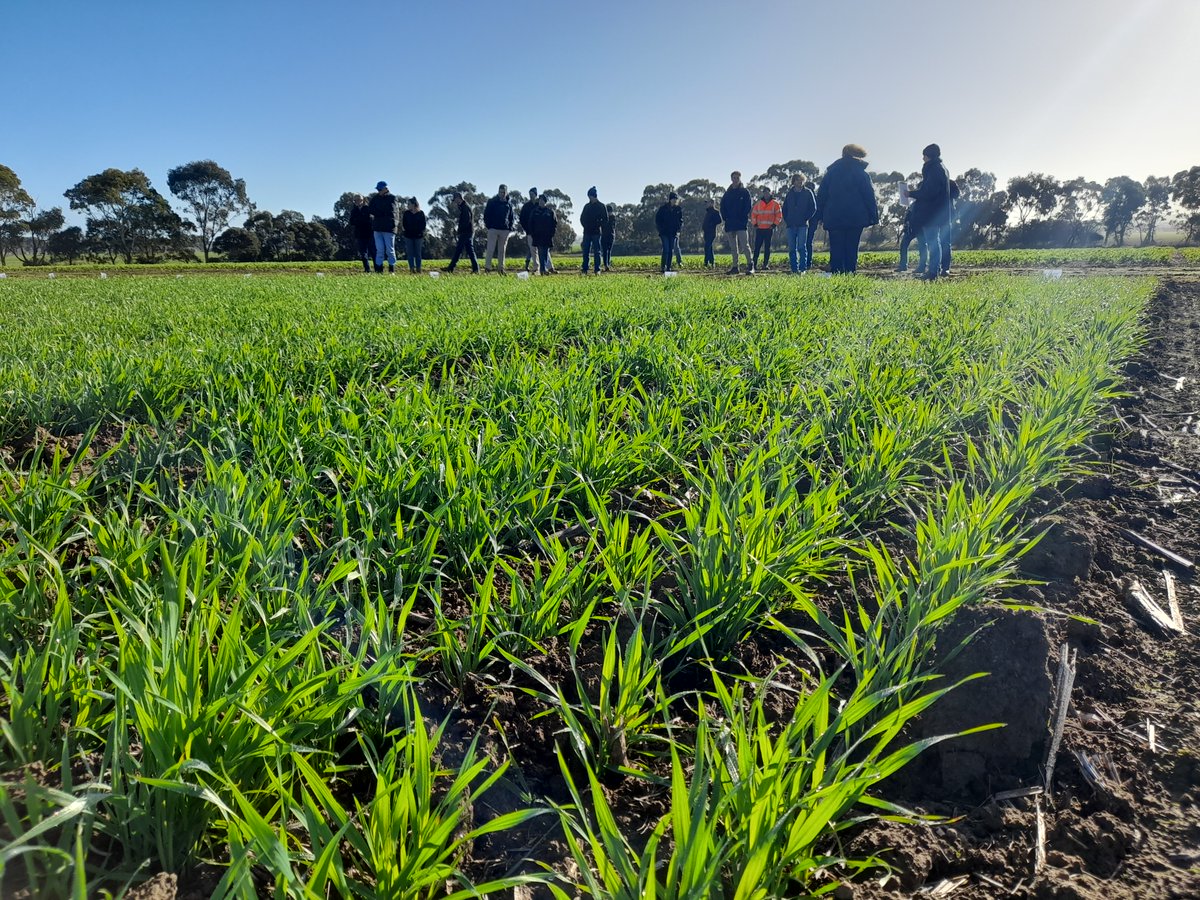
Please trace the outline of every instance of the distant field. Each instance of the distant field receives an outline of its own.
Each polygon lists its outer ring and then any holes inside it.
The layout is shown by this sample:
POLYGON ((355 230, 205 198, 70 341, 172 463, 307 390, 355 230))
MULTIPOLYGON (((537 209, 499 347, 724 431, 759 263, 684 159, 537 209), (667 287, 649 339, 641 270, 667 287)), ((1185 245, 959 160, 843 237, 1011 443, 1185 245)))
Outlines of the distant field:
MULTIPOLYGON (((1112 403, 1153 279, 983 276, 937 286, 881 279, 318 279, 268 275, 269 267, 235 266, 206 279, 7 279, 0 283, 0 759, 0 896, 93 896, 156 872, 209 872, 220 896, 369 897, 499 896, 521 882, 556 880, 561 896, 702 896, 722 881, 747 898, 820 894, 876 861, 848 859, 840 834, 858 819, 895 811, 876 800, 879 785, 920 751, 905 728, 944 688, 925 680, 935 628, 957 608, 1003 591, 1032 532, 1032 498, 1074 470, 1112 403)), ((1023 266, 1081 258, 1022 255, 1023 266)))

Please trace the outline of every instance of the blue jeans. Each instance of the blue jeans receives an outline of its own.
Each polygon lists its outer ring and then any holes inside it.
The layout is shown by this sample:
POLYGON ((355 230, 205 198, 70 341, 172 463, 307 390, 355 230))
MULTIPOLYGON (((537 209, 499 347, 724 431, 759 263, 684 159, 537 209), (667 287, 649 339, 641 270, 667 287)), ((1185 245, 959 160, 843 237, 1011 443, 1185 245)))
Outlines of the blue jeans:
POLYGON ((704 264, 706 267, 715 266, 715 255, 714 250, 715 232, 711 234, 704 233, 704 264))
POLYGON ((808 225, 806 224, 797 227, 787 226, 788 251, 790 268, 793 273, 804 272, 808 267, 805 260, 805 247, 808 237, 808 225))
POLYGON ((407 260, 410 271, 420 272, 421 268, 423 245, 423 238, 407 238, 406 236, 405 241, 407 260))
POLYGON ((925 239, 922 231, 911 232, 906 228, 901 237, 898 271, 906 271, 908 267, 909 246, 915 238, 919 251, 917 270, 918 275, 925 272, 927 259, 927 251, 925 239))
POLYGON ((472 271, 477 273, 479 269, 478 261, 476 253, 474 249, 472 235, 460 235, 457 240, 457 244, 449 264, 448 269, 452 272, 456 266, 461 254, 466 253, 472 265, 472 271))
POLYGON ((810 268, 812 264, 812 250, 816 231, 819 223, 814 220, 810 220, 808 227, 808 233, 805 241, 804 250, 804 256, 801 269, 806 270, 810 268))
POLYGON ((536 248, 538 255, 538 260, 540 272, 544 275, 549 273, 551 268, 550 246, 536 248))
POLYGON ((394 270, 396 260, 394 247, 395 239, 395 234, 391 232, 383 232, 375 231, 374 235, 376 252, 375 257, 375 268, 377 272, 382 272, 384 259, 387 259, 389 270, 394 270))
POLYGON ((672 267, 672 256, 676 252, 677 244, 677 236, 660 234, 660 238, 662 245, 661 263, 660 266, 663 271, 669 271, 672 267))
POLYGON ((591 234, 585 233, 582 240, 583 258, 582 271, 586 273, 588 266, 589 251, 594 252, 594 271, 599 274, 602 262, 602 237, 600 233, 591 234))
POLYGON ((931 279, 935 278, 940 274, 942 267, 942 245, 941 226, 937 224, 928 224, 923 229, 923 235, 927 254, 926 277, 931 279))

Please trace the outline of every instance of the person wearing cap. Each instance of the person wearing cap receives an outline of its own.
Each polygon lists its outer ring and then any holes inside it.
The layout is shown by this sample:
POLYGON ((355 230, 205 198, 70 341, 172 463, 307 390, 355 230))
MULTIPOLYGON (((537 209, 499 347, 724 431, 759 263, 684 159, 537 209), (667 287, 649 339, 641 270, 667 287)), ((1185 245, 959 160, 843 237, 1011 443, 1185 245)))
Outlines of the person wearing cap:
POLYGON ((388 261, 388 272, 394 274, 396 261, 394 245, 398 221, 399 202, 397 197, 391 194, 385 181, 379 181, 376 186, 376 192, 372 197, 368 205, 372 221, 372 226, 375 243, 375 271, 382 274, 384 258, 388 261))
POLYGON ((529 192, 529 199, 522 205, 518 214, 518 223, 521 229, 525 233, 527 242, 527 254, 524 265, 524 270, 529 271, 532 262, 536 265, 538 260, 537 249, 534 243, 530 222, 531 217, 537 206, 538 196, 538 191, 537 187, 530 187, 529 192))
POLYGON ((554 210, 548 205, 546 196, 542 194, 538 198, 529 217, 529 234, 538 254, 538 268, 541 275, 546 276, 553 272, 550 256, 550 251, 557 227, 557 220, 554 210))
POLYGON ((474 222, 471 208, 461 192, 454 192, 452 199, 452 205, 457 212, 457 239, 456 246, 447 269, 448 273, 453 273, 461 254, 466 253, 472 265, 472 272, 478 274, 479 270, 478 260, 473 245, 474 222))
POLYGON ((778 201, 774 199, 772 191, 764 188, 761 194, 761 199, 752 207, 751 220, 755 230, 752 272, 757 269, 760 250, 764 252, 762 270, 768 270, 774 228, 783 221, 782 210, 778 201))
POLYGON ((507 198, 507 186, 500 184, 496 195, 489 200, 484 209, 484 224, 487 230, 484 267, 485 273, 491 273, 493 253, 497 260, 497 269, 500 275, 505 274, 505 256, 508 239, 514 224, 514 215, 512 207, 507 198))
POLYGON ((678 194, 672 191, 668 196, 667 200, 658 210, 655 217, 655 224, 662 243, 661 271, 665 273, 672 270, 672 258, 682 226, 683 211, 679 204, 678 194))
POLYGON ((407 208, 402 215, 401 228, 405 243, 406 255, 410 273, 417 274, 421 272, 423 245, 427 224, 426 214, 421 210, 417 197, 410 197, 407 202, 407 208))
POLYGON ((709 198, 706 202, 705 214, 702 223, 702 233, 704 244, 704 267, 709 268, 715 268, 715 263, 714 245, 717 227, 722 223, 721 214, 716 208, 714 199, 709 198))
POLYGON ((602 262, 602 231, 608 217, 607 208, 598 199, 597 187, 593 186, 587 191, 589 199, 581 212, 580 221, 583 228, 582 247, 583 253, 582 274, 587 275, 589 252, 594 253, 594 273, 599 275, 602 262))
POLYGON ((931 143, 922 150, 923 163, 921 184, 916 188, 910 188, 909 193, 915 201, 911 210, 912 227, 919 230, 924 241, 927 259, 923 280, 935 281, 943 271, 943 229, 949 229, 952 200, 948 173, 942 161, 939 144, 931 143))
POLYGON ((740 171, 733 171, 731 175, 731 183, 723 195, 720 205, 720 214, 724 224, 732 255, 732 265, 728 274, 739 274, 739 247, 744 254, 748 272, 754 274, 748 235, 749 220, 753 204, 750 192, 742 184, 740 171))
POLYGON ((606 208, 607 214, 606 222, 602 225, 601 237, 603 270, 607 272, 611 270, 612 262, 612 250, 615 240, 615 232, 616 212, 614 204, 608 204, 606 208))
POLYGON ((360 194, 355 194, 354 205, 350 211, 349 218, 349 225, 353 234, 358 252, 365 274, 370 274, 373 260, 375 256, 375 241, 371 217, 367 204, 366 197, 360 194))
POLYGON ((859 242, 864 229, 879 223, 878 205, 871 179, 867 172, 866 151, 860 144, 846 144, 841 157, 828 166, 817 193, 817 217, 823 223, 829 238, 830 270, 831 274, 852 274, 856 271, 859 242))
POLYGON ((782 205, 782 213, 786 228, 790 269, 793 274, 798 274, 807 270, 808 266, 805 249, 807 243, 809 222, 815 211, 816 204, 814 192, 806 185, 807 179, 805 175, 798 173, 792 176, 791 185, 782 205))

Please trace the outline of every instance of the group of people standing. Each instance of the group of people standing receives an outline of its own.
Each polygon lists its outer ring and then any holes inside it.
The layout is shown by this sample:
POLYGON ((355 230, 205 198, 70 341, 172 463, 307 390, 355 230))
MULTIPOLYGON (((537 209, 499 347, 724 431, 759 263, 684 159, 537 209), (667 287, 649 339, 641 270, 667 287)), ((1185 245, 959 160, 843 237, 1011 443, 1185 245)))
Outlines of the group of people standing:
MULTIPOLYGON (((774 230, 785 225, 790 272, 800 274, 810 269, 815 228, 821 223, 828 234, 831 274, 855 273, 862 232, 879 222, 878 202, 867 168, 866 150, 858 144, 846 144, 839 159, 829 165, 815 194, 804 174, 795 174, 781 204, 767 188, 755 202, 736 170, 718 205, 708 199, 701 227, 704 243, 704 267, 715 268, 714 244, 718 226, 723 224, 733 262, 728 274, 740 274, 743 256, 748 274, 769 268, 774 230), (748 236, 754 231, 753 252, 748 236)), ((956 188, 942 161, 938 144, 924 147, 921 185, 906 190, 913 202, 906 216, 899 271, 906 271, 908 245, 916 238, 921 246, 921 277, 931 281, 950 270, 949 230, 956 188)), ((427 220, 416 197, 409 198, 404 212, 398 216, 400 202, 381 180, 370 200, 358 195, 350 219, 365 272, 395 269, 394 239, 398 228, 403 237, 410 272, 419 273, 427 220)), ((546 276, 555 271, 550 252, 558 225, 557 214, 535 187, 516 214, 503 183, 485 207, 483 216, 487 234, 483 271, 505 273, 507 240, 518 223, 529 241, 524 265, 546 276)), ((592 186, 580 216, 582 231, 582 274, 610 270, 615 231, 614 208, 599 201, 597 188, 592 186)), ((662 244, 661 269, 664 274, 683 261, 678 240, 683 228, 683 212, 678 195, 672 191, 655 215, 655 225, 662 244)), ((457 240, 447 271, 453 272, 462 256, 469 258, 473 273, 481 270, 473 242, 475 228, 472 210, 461 192, 451 199, 451 212, 457 216, 457 240)))

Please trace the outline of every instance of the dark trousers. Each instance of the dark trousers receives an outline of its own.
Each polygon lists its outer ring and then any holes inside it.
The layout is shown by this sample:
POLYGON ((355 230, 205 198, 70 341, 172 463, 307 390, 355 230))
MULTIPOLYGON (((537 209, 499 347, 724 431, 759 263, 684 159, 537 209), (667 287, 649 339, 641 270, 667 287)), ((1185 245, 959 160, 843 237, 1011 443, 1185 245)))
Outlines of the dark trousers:
POLYGON ((375 244, 373 233, 366 237, 356 236, 356 243, 359 257, 362 263, 365 272, 370 273, 373 260, 375 256, 375 244))
POLYGON ((601 244, 602 252, 602 261, 605 268, 611 268, 612 262, 612 250, 615 239, 615 235, 602 234, 601 244))
POLYGON ((764 250, 763 267, 769 266, 769 263, 773 233, 773 228, 756 228, 755 233, 753 253, 753 264, 757 270, 760 250, 764 250))
POLYGON ((837 228, 831 229, 827 228, 830 251, 830 272, 834 274, 851 274, 856 272, 858 250, 863 228, 837 228))
POLYGON ((704 233, 704 266, 708 267, 715 266, 715 256, 714 249, 715 233, 704 233))
POLYGON ((466 253, 472 265, 472 271, 477 273, 479 269, 477 256, 473 246, 473 242, 472 235, 459 235, 456 246, 449 264, 448 269, 452 272, 456 266, 460 256, 466 253))

